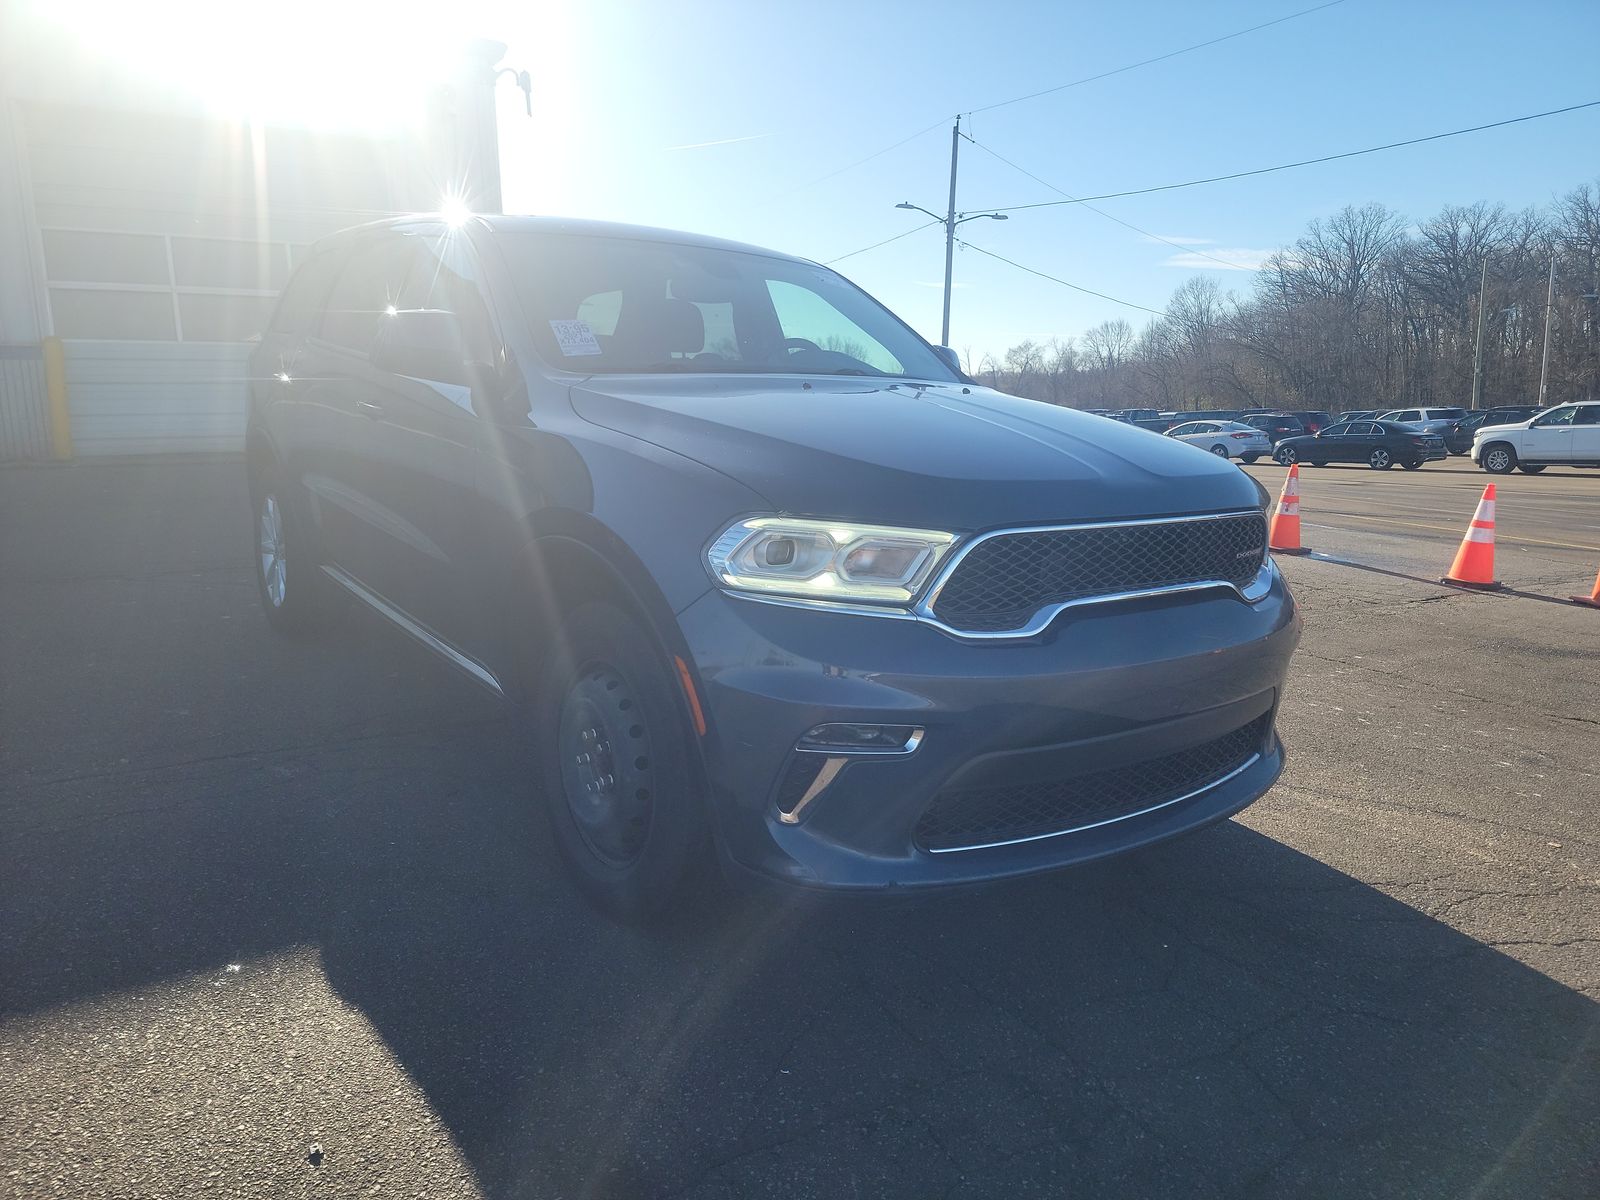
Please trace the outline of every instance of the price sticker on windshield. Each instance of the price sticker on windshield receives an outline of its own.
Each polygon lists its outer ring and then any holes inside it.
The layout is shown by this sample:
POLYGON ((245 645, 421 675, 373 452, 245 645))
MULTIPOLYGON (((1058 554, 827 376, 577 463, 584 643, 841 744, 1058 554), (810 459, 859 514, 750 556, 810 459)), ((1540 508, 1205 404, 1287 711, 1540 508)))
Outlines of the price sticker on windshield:
POLYGON ((551 319, 549 323, 561 352, 565 357, 584 356, 597 356, 603 353, 589 324, 581 319, 551 319))

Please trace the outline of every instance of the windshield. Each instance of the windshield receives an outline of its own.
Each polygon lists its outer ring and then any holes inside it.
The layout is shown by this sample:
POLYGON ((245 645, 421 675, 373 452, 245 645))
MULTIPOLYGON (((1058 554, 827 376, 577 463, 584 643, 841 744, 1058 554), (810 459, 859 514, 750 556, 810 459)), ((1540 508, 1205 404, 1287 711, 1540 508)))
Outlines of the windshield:
POLYGON ((501 238, 541 354, 552 366, 585 373, 716 372, 851 375, 957 381, 949 367, 899 319, 836 273, 817 265, 749 252, 676 243, 612 237, 510 233, 501 238))

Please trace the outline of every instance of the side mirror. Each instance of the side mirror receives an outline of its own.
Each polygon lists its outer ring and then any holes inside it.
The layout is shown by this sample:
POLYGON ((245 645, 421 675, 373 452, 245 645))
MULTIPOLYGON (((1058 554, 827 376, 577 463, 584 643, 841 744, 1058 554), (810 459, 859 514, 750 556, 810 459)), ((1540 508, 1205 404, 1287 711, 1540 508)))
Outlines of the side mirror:
POLYGON ((454 313, 431 309, 401 311, 383 316, 371 356, 372 365, 383 371, 440 383, 467 385, 473 383, 465 362, 459 324, 454 313))
POLYGON ((954 371, 959 375, 964 375, 962 368, 959 354, 952 348, 947 346, 936 346, 934 348, 937 355, 954 371))

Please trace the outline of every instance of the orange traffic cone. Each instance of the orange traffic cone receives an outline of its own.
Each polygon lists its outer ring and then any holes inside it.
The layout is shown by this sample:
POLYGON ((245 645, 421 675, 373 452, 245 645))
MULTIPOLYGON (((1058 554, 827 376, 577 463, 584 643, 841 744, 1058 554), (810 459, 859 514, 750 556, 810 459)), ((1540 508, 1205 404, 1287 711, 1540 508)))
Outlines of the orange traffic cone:
POLYGON ((1569 597, 1573 603, 1593 608, 1600 609, 1600 575, 1597 576, 1593 592, 1589 597, 1577 596, 1569 597))
POLYGON ((1441 581, 1446 584, 1483 590, 1497 590, 1503 585, 1494 579, 1495 484, 1490 483, 1485 489, 1449 572, 1441 581))
POLYGON ((1310 549, 1301 545, 1299 507, 1299 468, 1298 463, 1291 465, 1279 498, 1276 512, 1271 521, 1269 535, 1269 549, 1274 553, 1296 555, 1310 554, 1310 549))

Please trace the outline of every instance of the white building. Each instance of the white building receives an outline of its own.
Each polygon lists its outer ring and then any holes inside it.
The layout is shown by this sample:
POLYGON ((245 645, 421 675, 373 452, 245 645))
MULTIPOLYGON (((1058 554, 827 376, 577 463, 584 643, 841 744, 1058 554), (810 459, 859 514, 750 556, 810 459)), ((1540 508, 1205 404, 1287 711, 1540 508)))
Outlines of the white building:
POLYGON ((492 67, 501 47, 478 43, 463 62, 454 84, 430 89, 424 127, 375 134, 263 125, 218 115, 170 88, 86 52, 67 32, 0 0, 0 459, 240 449, 244 430, 246 356, 291 268, 314 240, 334 230, 396 212, 435 210, 448 188, 463 189, 476 207, 498 207, 498 173, 494 155, 462 151, 493 144, 492 67), (53 415, 48 388, 52 355, 64 362, 53 415))

